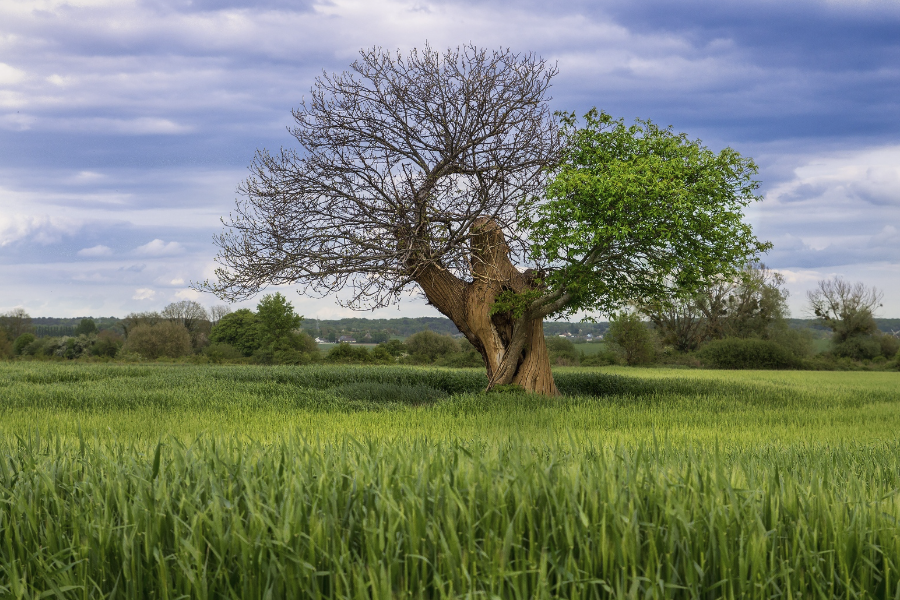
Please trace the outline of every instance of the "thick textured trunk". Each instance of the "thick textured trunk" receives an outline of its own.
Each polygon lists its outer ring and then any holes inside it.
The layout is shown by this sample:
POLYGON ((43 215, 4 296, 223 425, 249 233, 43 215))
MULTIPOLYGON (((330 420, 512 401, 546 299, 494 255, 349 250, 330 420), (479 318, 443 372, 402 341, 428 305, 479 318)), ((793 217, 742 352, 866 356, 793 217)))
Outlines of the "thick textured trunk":
POLYGON ((452 320, 483 357, 489 380, 488 389, 500 385, 515 384, 530 392, 548 395, 559 395, 551 372, 548 352, 544 339, 542 317, 516 319, 510 313, 490 315, 491 308, 498 295, 506 290, 521 292, 532 289, 528 279, 510 264, 507 248, 502 233, 491 221, 483 220, 472 242, 472 263, 473 281, 469 283, 461 280, 448 271, 432 264, 423 267, 418 270, 416 279, 431 304, 452 320))

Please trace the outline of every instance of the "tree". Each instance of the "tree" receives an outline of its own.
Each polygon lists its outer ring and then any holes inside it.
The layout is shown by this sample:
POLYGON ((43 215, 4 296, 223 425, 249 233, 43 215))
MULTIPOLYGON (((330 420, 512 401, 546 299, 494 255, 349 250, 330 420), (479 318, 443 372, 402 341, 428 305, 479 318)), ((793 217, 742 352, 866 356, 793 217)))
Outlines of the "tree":
POLYGON ((429 330, 425 330, 414 334, 405 340, 405 345, 408 351, 411 356, 433 362, 438 358, 448 354, 460 352, 460 346, 454 338, 448 335, 436 333, 429 330))
POLYGON ((199 303, 189 300, 182 300, 177 302, 171 303, 164 308, 160 314, 162 318, 181 324, 189 331, 197 330, 202 322, 207 322, 210 320, 207 312, 199 303))
POLYGON ((190 333, 192 346, 195 350, 199 350, 209 342, 209 336, 211 329, 210 317, 206 310, 198 303, 188 299, 168 304, 161 312, 160 317, 183 326, 190 333))
POLYGON ((741 208, 756 198, 755 165, 728 148, 717 155, 684 137, 642 121, 630 128, 593 110, 579 128, 573 115, 563 115, 561 132, 548 107, 548 90, 556 69, 534 55, 500 51, 490 53, 470 45, 440 54, 427 47, 404 57, 375 49, 363 51, 349 73, 318 77, 309 101, 293 112, 296 125, 291 131, 303 150, 258 153, 225 232, 215 238, 219 247, 217 281, 197 286, 228 300, 248 297, 269 284, 299 284, 301 292, 325 296, 346 289, 344 304, 357 309, 381 307, 399 300, 410 286, 419 289, 433 306, 452 321, 484 358, 490 386, 513 383, 533 392, 556 395, 541 323, 545 317, 583 310, 609 312, 634 298, 670 294, 672 272, 680 271, 684 284, 699 285, 764 248, 741 221, 741 208))
POLYGON ((10 358, 14 355, 13 344, 8 340, 6 331, 0 327, 0 359, 10 358))
POLYGON ((731 277, 721 277, 698 290, 686 290, 669 299, 653 302, 638 302, 639 311, 653 322, 664 344, 670 345, 680 351, 693 351, 704 341, 732 337, 744 338, 753 337, 768 338, 778 329, 786 328, 787 304, 788 291, 783 288, 783 277, 760 263, 749 263, 731 277))
POLYGON ((13 351, 15 355, 22 355, 24 348, 30 344, 35 341, 36 337, 33 333, 28 332, 21 335, 14 341, 13 346, 13 351))
POLYGON ((210 337, 211 342, 228 344, 239 350, 245 356, 251 356, 255 350, 260 347, 259 334, 259 329, 257 325, 257 315, 249 309, 241 309, 223 316, 218 324, 212 330, 210 337))
POLYGON ((191 353, 191 340, 190 333, 182 324, 171 321, 163 321, 154 325, 146 324, 137 325, 131 330, 122 351, 138 354, 147 359, 154 359, 162 357, 177 358, 191 353))
POLYGON ((654 325, 660 337, 663 344, 670 346, 680 352, 689 352, 697 349, 702 341, 706 338, 708 330, 708 321, 698 306, 696 295, 692 294, 677 295, 667 300, 646 301, 638 304, 639 312, 647 316, 654 325))
POLYGON ((209 308, 209 316, 211 324, 214 327, 220 321, 222 317, 232 312, 230 307, 226 305, 215 305, 209 308))
POLYGON ((275 294, 265 295, 257 307, 257 321, 260 333, 260 345, 268 345, 289 337, 294 331, 299 329, 302 323, 303 317, 296 314, 291 303, 277 291, 275 294))
POLYGON ((807 293, 810 311, 824 325, 833 331, 833 340, 837 343, 842 343, 853 337, 872 335, 879 331, 874 320, 875 311, 881 307, 882 293, 875 288, 869 288, 862 283, 851 284, 838 277, 832 280, 820 280, 816 289, 807 293))
POLYGON ((89 335, 97 333, 97 328, 96 324, 93 319, 89 318, 85 318, 80 320, 80 324, 76 327, 74 332, 76 336, 81 335, 89 335))
POLYGON ((135 327, 142 325, 147 325, 152 326, 157 324, 164 319, 158 312, 153 311, 151 312, 129 313, 120 323, 123 329, 123 333, 127 339, 132 331, 135 327))
POLYGON ((8 340, 14 340, 26 333, 33 332, 32 320, 29 314, 23 308, 16 308, 0 315, 0 329, 5 330, 8 340))
POLYGON ((655 342, 652 331, 643 323, 637 313, 624 313, 612 316, 609 329, 605 339, 624 359, 628 365, 639 365, 652 362, 655 356, 655 342))

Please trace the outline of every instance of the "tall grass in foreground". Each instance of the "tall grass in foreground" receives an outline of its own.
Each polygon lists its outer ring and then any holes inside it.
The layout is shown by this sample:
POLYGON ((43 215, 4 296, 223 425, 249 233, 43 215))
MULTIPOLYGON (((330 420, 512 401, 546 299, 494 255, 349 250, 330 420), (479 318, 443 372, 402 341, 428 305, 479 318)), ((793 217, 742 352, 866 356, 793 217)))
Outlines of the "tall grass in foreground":
POLYGON ((457 596, 631 598, 897 597, 900 593, 900 445, 765 448, 727 453, 653 445, 637 448, 489 446, 476 442, 386 442, 346 439, 339 443, 319 443, 292 436, 270 445, 206 437, 187 445, 167 439, 147 453, 132 446, 92 438, 71 443, 32 434, 0 447, 0 594, 15 598, 44 596, 152 598, 272 597, 449 598, 457 596))
POLYGON ((356 597, 645 598, 900 598, 900 373, 681 372, 669 370, 562 371, 556 380, 571 396, 552 400, 519 394, 480 394, 484 373, 430 369, 321 367, 299 368, 17 364, 0 366, 0 598, 356 597))

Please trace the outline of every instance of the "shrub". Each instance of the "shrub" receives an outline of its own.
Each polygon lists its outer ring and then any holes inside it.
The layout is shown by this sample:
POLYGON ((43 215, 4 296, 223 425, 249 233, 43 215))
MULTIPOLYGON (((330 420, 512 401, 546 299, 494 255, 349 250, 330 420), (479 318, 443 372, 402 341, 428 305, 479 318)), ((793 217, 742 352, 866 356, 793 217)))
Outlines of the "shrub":
POLYGON ((582 356, 580 360, 581 366, 601 366, 614 365, 618 363, 618 357, 616 353, 608 350, 602 350, 595 354, 582 356))
POLYGON ((391 339, 379 344, 376 349, 382 349, 393 357, 399 357, 407 352, 407 347, 401 340, 395 339, 391 339))
POLYGON ((787 349, 770 340, 765 340, 753 338, 726 338, 709 342, 698 351, 698 357, 707 365, 723 369, 779 369, 798 368, 799 360, 787 349))
POLYGON ((25 347, 31 343, 35 341, 36 337, 33 333, 25 333, 16 338, 13 344, 13 351, 16 356, 21 355, 25 347))
POLYGON ((203 353, 212 363, 220 363, 226 361, 232 361, 244 358, 243 353, 233 346, 223 342, 215 342, 204 348, 203 353))
POLYGON ((5 330, 0 329, 0 359, 11 358, 14 354, 13 348, 13 344, 8 340, 7 335, 5 330))
POLYGON ((457 341, 449 335, 436 333, 429 330, 424 330, 410 336, 405 342, 408 352, 412 356, 424 357, 425 362, 433 362, 438 358, 448 354, 460 352, 461 348, 457 341))
POLYGON ((369 363, 374 362, 374 356, 363 346, 353 346, 347 343, 339 343, 331 349, 326 357, 327 362, 340 363, 369 363))
POLYGON ((169 321, 162 321, 154 325, 141 324, 132 329, 122 351, 133 354, 138 354, 147 359, 156 359, 162 357, 177 358, 191 353, 192 347, 190 334, 184 326, 178 323, 169 321))
POLYGON ((893 358, 900 350, 900 339, 888 334, 883 334, 879 336, 879 340, 881 348, 881 355, 889 359, 893 358))
POLYGON ((484 368, 484 360, 479 352, 472 348, 471 350, 447 354, 435 361, 435 366, 439 366, 455 368, 484 368))
POLYGON ((551 364, 560 365, 578 365, 580 360, 580 354, 571 341, 565 338, 556 336, 544 338, 547 348, 551 364))
POLYGON ((842 341, 834 344, 833 348, 833 352, 836 356, 850 358, 856 360, 870 360, 882 354, 882 349, 880 340, 873 336, 863 335, 849 337, 842 341))
POLYGON ((642 322, 636 313, 625 313, 611 318, 610 326, 605 339, 611 346, 624 360, 629 365, 637 365, 650 363, 654 360, 656 352, 655 334, 642 322))
POLYGON ((75 332, 74 332, 76 336, 83 335, 89 335, 97 333, 98 330, 96 324, 93 319, 85 318, 80 321, 79 325, 75 328, 75 332))
POLYGON ((48 354, 52 354, 52 352, 46 352, 48 346, 54 342, 55 338, 37 338, 22 349, 21 355, 37 357, 44 356, 48 354))
POLYGON ((260 346, 258 322, 257 315, 249 309, 241 309, 223 316, 219 322, 212 330, 209 338, 212 343, 225 343, 237 348, 245 356, 251 356, 260 346))
POLYGON ((90 353, 94 356, 107 357, 111 358, 115 357, 124 342, 124 337, 113 331, 105 330, 96 335, 96 339, 90 349, 90 353))

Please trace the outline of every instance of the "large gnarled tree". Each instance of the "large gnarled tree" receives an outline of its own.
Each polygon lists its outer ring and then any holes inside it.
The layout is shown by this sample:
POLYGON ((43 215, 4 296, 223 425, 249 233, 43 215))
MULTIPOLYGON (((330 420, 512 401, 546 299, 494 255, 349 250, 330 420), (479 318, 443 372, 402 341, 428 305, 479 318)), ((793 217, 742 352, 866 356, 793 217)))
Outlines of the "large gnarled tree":
POLYGON ((728 148, 717 155, 681 136, 643 121, 630 127, 592 110, 581 127, 572 115, 561 115, 561 128, 548 108, 550 80, 557 70, 535 56, 465 47, 440 53, 427 48, 404 57, 376 49, 363 51, 350 72, 317 78, 310 99, 293 113, 297 125, 291 131, 301 149, 258 153, 224 233, 218 237, 218 280, 201 286, 227 299, 247 298, 269 284, 298 284, 304 294, 336 296, 353 309, 371 309, 395 303, 410 289, 418 289, 436 309, 451 319, 483 356, 491 386, 513 383, 537 393, 556 394, 543 334, 543 318, 585 310, 611 311, 637 297, 663 296, 735 268, 764 247, 741 221, 741 208, 755 199, 754 164, 728 148))

